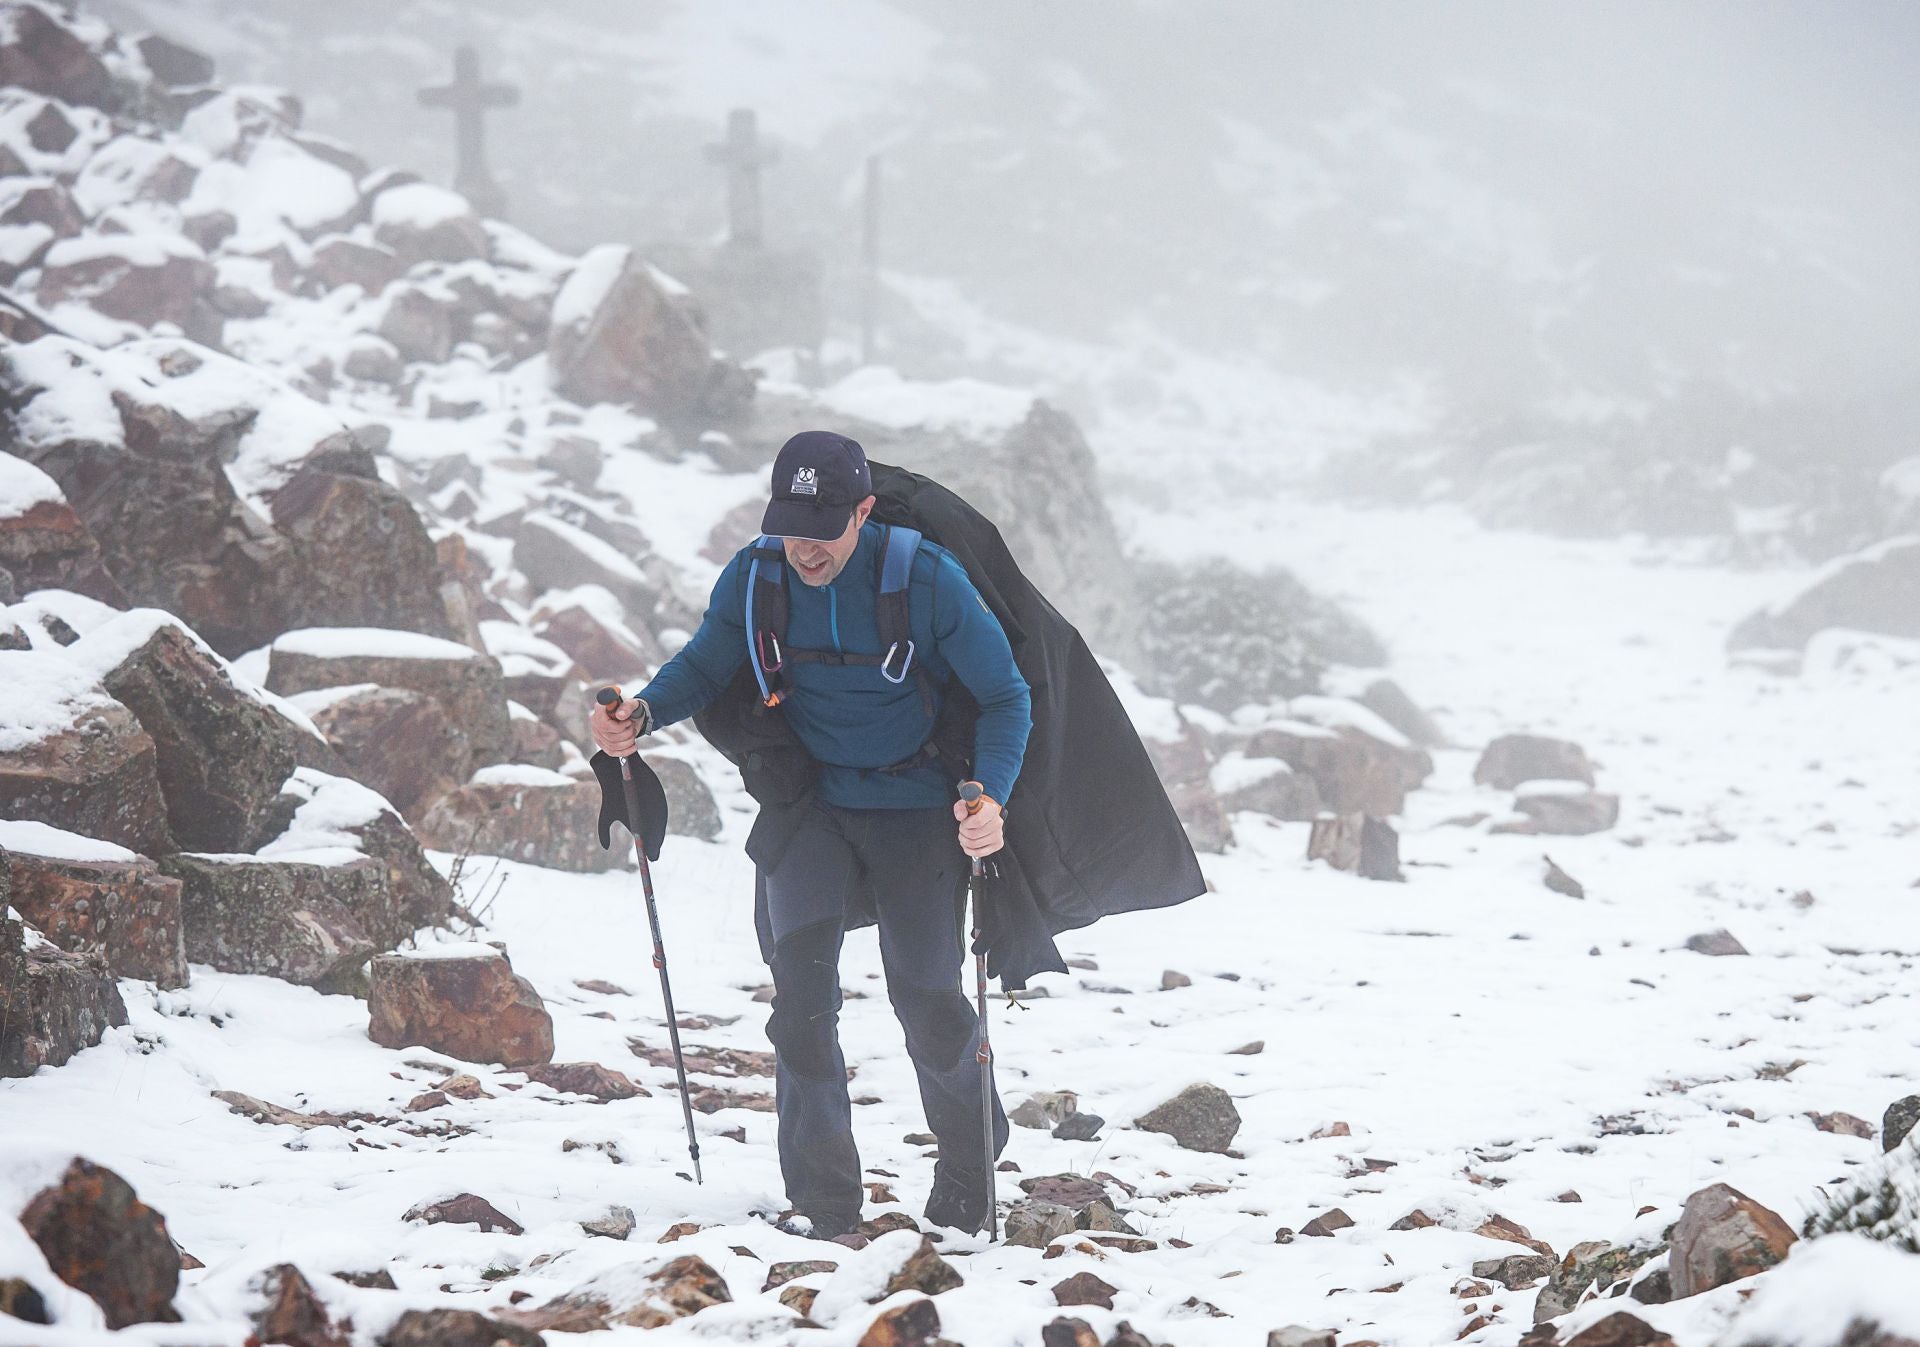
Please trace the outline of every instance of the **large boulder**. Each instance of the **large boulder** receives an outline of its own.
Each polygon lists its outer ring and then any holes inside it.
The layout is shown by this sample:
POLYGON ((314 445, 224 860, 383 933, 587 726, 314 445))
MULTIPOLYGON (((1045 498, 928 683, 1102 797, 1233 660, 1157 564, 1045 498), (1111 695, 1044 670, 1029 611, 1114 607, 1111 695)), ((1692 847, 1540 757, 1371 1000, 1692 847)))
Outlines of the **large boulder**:
POLYGON ((491 657, 455 642, 411 632, 366 628, 311 628, 284 633, 271 644, 267 688, 281 695, 362 684, 414 690, 434 699, 466 742, 462 778, 477 768, 506 760, 511 748, 511 729, 499 663, 491 657))
POLYGON ((684 286, 640 260, 629 247, 604 244, 586 252, 555 298, 549 319, 549 372, 555 391, 577 402, 630 402, 667 421, 726 419, 741 410, 751 389, 731 367, 713 357, 703 315, 684 286))
POLYGON ((618 600, 600 586, 583 585, 575 589, 546 594, 533 617, 534 628, 542 640, 567 654, 578 677, 596 681, 642 675, 664 662, 665 653, 651 633, 630 624, 618 600))
POLYGON ((1517 789, 1514 806, 1525 822, 1512 821, 1496 825, 1496 831, 1562 835, 1583 835, 1611 829, 1618 822, 1620 802, 1616 794, 1597 791, 1577 781, 1533 780, 1522 783, 1517 789))
POLYGON ((464 1060, 518 1067, 553 1060, 553 1023, 532 983, 514 973, 503 949, 481 944, 431 946, 411 953, 378 955, 372 962, 369 1002, 371 1039, 385 1047, 423 1046, 464 1060))
POLYGON ((54 1185, 37 1193, 19 1214, 20 1223, 62 1281, 88 1294, 100 1307, 110 1330, 143 1323, 178 1323, 181 1317, 171 1304, 179 1283, 180 1255, 159 1212, 140 1201, 132 1187, 116 1172, 77 1156, 54 1185))
POLYGON ((404 268, 423 262, 451 263, 488 256, 488 238, 477 215, 465 198, 449 190, 417 181, 391 186, 372 199, 371 220, 375 241, 392 251, 404 268))
POLYGON ((158 778, 155 743, 126 706, 98 691, 86 690, 91 679, 60 652, 0 650, 0 686, 8 690, 4 725, 0 723, 0 816, 38 821, 117 844, 140 854, 155 855, 175 849, 158 778))
POLYGON ((154 862, 122 848, 36 823, 0 821, 0 850, 11 857, 12 903, 22 916, 61 948, 77 953, 101 955, 115 976, 145 979, 165 988, 185 986, 188 975, 183 944, 180 883, 162 874, 154 862))
POLYGON ((405 818, 418 821, 437 799, 462 784, 470 755, 466 736, 439 702, 424 692, 362 684, 298 694, 292 701, 312 718, 339 756, 346 771, 390 801, 405 818))
POLYGON ((656 753, 644 753, 643 760, 659 778, 668 803, 670 833, 710 841, 717 839, 722 828, 718 806, 709 788, 692 765, 679 759, 656 753))
POLYGON ((43 1065, 60 1066, 81 1050, 97 1044, 108 1028, 125 1025, 129 1020, 115 977, 99 955, 66 954, 14 915, 6 900, 11 859, 0 851, 0 1077, 27 1076, 43 1065))
POLYGON ((549 514, 531 512, 520 521, 514 545, 514 563, 537 591, 566 590, 587 584, 598 585, 612 595, 626 613, 651 621, 661 599, 658 584, 644 572, 636 559, 584 529, 549 514))
POLYGON ((1288 702, 1289 719, 1269 724, 1250 737, 1244 751, 1249 758, 1277 758, 1312 779, 1325 808, 1339 814, 1366 814, 1380 819, 1403 811, 1406 793, 1420 785, 1433 770, 1431 757, 1363 706, 1338 699, 1302 696, 1288 702))
POLYGON ((423 843, 436 850, 502 856, 529 863, 578 872, 600 872, 623 868, 628 861, 624 847, 602 848, 596 832, 601 795, 597 782, 579 780, 544 768, 522 765, 501 765, 482 769, 466 785, 441 797, 419 822, 418 831, 423 843))
POLYGON ((252 856, 181 853, 162 859, 163 868, 181 883, 187 958, 225 971, 270 976, 327 990, 347 990, 355 985, 358 969, 378 948, 356 913, 379 905, 386 889, 383 869, 368 857, 353 855, 330 861, 300 861, 252 856))
POLYGON ((272 522, 277 530, 296 544, 302 556, 304 579, 289 595, 285 621, 294 626, 365 626, 392 628, 451 638, 457 635, 448 615, 435 548, 420 517, 400 492, 379 478, 370 455, 345 452, 330 455, 324 442, 292 476, 269 496, 272 522))
POLYGON ((169 322, 207 345, 219 346, 221 318, 206 299, 215 287, 216 271, 199 248, 176 234, 146 233, 87 235, 58 242, 45 254, 37 296, 42 305, 81 304, 103 315, 150 328, 169 322))
POLYGON ((103 688, 132 711, 155 744, 156 768, 175 844, 200 851, 248 851, 272 837, 280 822, 275 809, 282 784, 294 768, 301 729, 249 687, 242 689, 223 661, 167 613, 139 609, 88 632, 72 649, 73 656, 100 670, 103 688))
POLYGON ((1748 616, 1733 629, 1728 639, 1729 648, 1803 648, 1816 632, 1829 628, 1845 628, 1907 638, 1920 637, 1920 534, 1891 538, 1831 564, 1795 596, 1748 616))
POLYGON ((283 596, 298 582, 296 550, 239 496, 225 468, 258 410, 226 400, 181 411, 167 403, 169 378, 188 376, 200 358, 151 361, 50 336, 0 352, 0 381, 11 395, 15 453, 37 465, 58 482, 66 498, 96 538, 109 571, 132 601, 176 614, 221 653, 231 657, 264 644, 286 625, 279 619, 283 596))
POLYGON ((1210 780, 1224 810, 1229 814, 1240 811, 1260 813, 1282 821, 1311 821, 1326 808, 1312 777, 1294 770, 1282 759, 1250 757, 1235 750, 1225 755, 1211 767, 1210 780))
POLYGON ((1576 742, 1536 734, 1520 733, 1500 736, 1489 744, 1476 764, 1474 778, 1475 783, 1503 790, 1515 789, 1525 782, 1540 780, 1576 781, 1591 787, 1595 781, 1594 769, 1584 748, 1576 742))
POLYGON ((1673 1297, 1677 1299, 1707 1291, 1766 1270, 1784 1260, 1797 1236, 1779 1215, 1727 1184, 1714 1184, 1691 1195, 1673 1230, 1669 1269, 1673 1297))
POLYGON ((74 591, 115 606, 125 606, 127 599, 118 584, 105 569, 95 538, 66 500, 53 478, 23 459, 0 452, 0 569, 10 574, 19 594, 49 587, 74 591))
POLYGON ((4 29, 0 29, 0 85, 23 88, 72 104, 108 109, 114 104, 115 83, 102 61, 81 38, 37 5, 11 6, 4 29))
POLYGON ((377 902, 356 911, 357 918, 380 950, 393 948, 424 927, 442 925, 451 911, 452 893, 449 883, 428 861, 416 836, 386 801, 362 784, 320 771, 297 769, 282 788, 282 807, 289 814, 285 832, 259 850, 263 857, 326 862, 356 854, 366 856, 380 865, 384 878, 377 902))

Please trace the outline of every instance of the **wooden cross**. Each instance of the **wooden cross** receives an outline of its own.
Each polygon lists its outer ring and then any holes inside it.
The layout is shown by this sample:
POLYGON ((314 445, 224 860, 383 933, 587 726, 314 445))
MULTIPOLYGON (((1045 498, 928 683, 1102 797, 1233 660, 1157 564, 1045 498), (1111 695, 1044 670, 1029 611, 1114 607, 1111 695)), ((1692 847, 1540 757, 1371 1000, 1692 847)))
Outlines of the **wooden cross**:
POLYGON ((454 187, 483 214, 499 215, 504 207, 504 192, 492 178, 486 164, 484 151, 483 114, 488 109, 515 106, 520 92, 514 85, 482 83, 477 52, 471 45, 462 45, 455 51, 455 71, 453 84, 419 90, 418 97, 423 106, 451 108, 456 116, 457 142, 457 162, 454 187))
POLYGON ((708 159, 728 170, 729 242, 740 245, 757 246, 763 241, 758 170, 776 161, 776 152, 758 145, 755 111, 742 108, 730 112, 726 142, 705 147, 708 159))

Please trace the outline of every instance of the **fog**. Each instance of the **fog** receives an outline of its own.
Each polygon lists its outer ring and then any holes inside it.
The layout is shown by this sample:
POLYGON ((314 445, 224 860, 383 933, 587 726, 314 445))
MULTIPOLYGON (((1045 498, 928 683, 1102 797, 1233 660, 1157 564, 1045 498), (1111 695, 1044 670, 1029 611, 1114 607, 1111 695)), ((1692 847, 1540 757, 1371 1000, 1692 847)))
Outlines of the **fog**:
MULTIPOLYGON (((513 221, 568 251, 605 240, 700 246, 726 235, 725 177, 706 155, 733 107, 752 107, 777 158, 763 173, 767 245, 818 258, 830 336, 857 337, 864 162, 883 155, 882 263, 892 283, 878 354, 912 373, 1037 377, 1016 354, 963 341, 924 313, 926 293, 958 298, 971 317, 1084 343, 1203 352, 1360 397, 1409 394, 1453 440, 1513 441, 1546 426, 1647 425, 1789 463, 1812 450, 1807 432, 1780 433, 1782 418, 1826 426, 1867 477, 1912 451, 1920 327, 1920 12, 1899 3, 1793 4, 1161 4, 944 5, 921 0, 805 6, 770 4, 289 3, 285 0, 120 0, 112 15, 174 34, 217 55, 224 79, 281 83, 304 99, 310 128, 440 182, 453 177, 452 118, 418 106, 416 89, 448 80, 455 45, 474 44, 485 76, 518 86, 518 105, 487 116, 487 153, 513 221)), ((1089 420, 1114 389, 1064 393, 1089 420)))

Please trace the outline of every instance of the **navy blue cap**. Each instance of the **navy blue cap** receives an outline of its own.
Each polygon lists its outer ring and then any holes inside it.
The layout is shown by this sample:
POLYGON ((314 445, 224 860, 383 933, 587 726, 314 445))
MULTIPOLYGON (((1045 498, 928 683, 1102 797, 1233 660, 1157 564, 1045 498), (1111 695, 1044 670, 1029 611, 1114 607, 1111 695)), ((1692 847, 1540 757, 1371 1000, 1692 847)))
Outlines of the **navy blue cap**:
POLYGON ((856 506, 872 493, 870 470, 861 444, 846 436, 830 431, 803 431, 789 438, 778 453, 772 470, 771 498, 761 523, 764 535, 830 541, 843 535, 856 506))

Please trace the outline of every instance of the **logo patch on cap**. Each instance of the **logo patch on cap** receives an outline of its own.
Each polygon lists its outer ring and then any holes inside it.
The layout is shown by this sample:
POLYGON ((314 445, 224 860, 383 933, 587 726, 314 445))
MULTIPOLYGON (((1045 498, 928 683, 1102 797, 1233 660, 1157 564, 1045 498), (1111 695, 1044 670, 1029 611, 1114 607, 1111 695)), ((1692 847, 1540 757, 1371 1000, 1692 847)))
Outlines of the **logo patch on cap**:
POLYGON ((792 495, 818 495, 817 474, 815 467, 801 467, 796 472, 791 487, 792 495))

